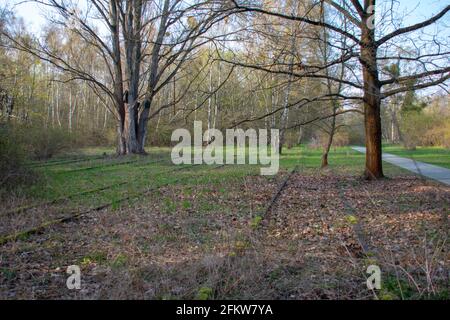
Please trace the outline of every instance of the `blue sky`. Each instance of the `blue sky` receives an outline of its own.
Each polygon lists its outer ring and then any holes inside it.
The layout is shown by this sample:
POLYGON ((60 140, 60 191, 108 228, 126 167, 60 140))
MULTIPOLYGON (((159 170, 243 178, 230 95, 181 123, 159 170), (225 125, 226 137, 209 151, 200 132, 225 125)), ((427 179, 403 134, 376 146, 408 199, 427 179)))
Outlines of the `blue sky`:
MULTIPOLYGON (((415 10, 405 20, 405 24, 412 24, 430 17, 432 15, 437 12, 445 6, 450 4, 450 0, 397 0, 398 7, 401 12, 409 12, 415 10)), ((7 3, 14 6, 16 14, 23 19, 27 25, 29 30, 36 31, 40 30, 40 28, 45 22, 44 12, 34 3, 22 0, 6 0, 7 3)), ((444 21, 450 24, 450 17, 445 17, 444 21)))
POLYGON ((6 0, 9 4, 13 5, 14 10, 17 16, 23 18, 29 30, 38 30, 43 23, 45 23, 45 19, 37 5, 33 3, 24 3, 20 0, 6 0))

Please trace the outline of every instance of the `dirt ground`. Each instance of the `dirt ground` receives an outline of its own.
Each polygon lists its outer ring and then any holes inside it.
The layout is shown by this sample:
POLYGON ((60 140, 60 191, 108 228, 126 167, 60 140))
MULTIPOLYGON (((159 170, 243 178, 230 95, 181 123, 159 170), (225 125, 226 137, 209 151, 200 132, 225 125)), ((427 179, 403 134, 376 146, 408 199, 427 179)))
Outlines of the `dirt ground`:
MULTIPOLYGON (((292 176, 271 210, 266 212, 265 208, 287 173, 283 172, 275 180, 257 176, 249 176, 234 183, 166 186, 148 195, 141 201, 129 201, 121 205, 91 213, 75 220, 51 226, 39 233, 2 245, 0 249, 0 298, 5 299, 303 299, 373 299, 448 298, 449 273, 448 226, 450 188, 407 175, 373 182, 364 181, 355 176, 328 172, 314 173, 297 173, 292 176), (82 290, 69 290, 66 286, 66 268, 70 265, 80 265, 82 290), (378 265, 381 270, 382 290, 368 290, 366 283, 368 265, 378 265)), ((10 218, 10 226, 4 219, 1 226, 6 232, 17 227, 17 218, 10 218)), ((33 222, 33 215, 44 214, 31 211, 22 219, 33 222)), ((57 212, 62 208, 49 206, 42 210, 57 212)))

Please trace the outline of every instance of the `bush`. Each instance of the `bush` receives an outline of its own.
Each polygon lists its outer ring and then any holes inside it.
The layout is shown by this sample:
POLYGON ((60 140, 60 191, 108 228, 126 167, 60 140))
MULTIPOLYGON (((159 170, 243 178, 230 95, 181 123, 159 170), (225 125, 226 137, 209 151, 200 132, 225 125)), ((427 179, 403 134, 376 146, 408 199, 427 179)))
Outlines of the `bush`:
MULTIPOLYGON (((350 141, 349 133, 345 130, 338 130, 336 131, 333 137, 332 148, 347 146, 349 145, 350 141)), ((309 147, 315 149, 324 148, 327 146, 329 138, 329 134, 322 131, 321 131, 316 134, 316 136, 311 139, 309 143, 309 147)))
POLYGON ((25 153, 21 144, 11 128, 4 125, 0 125, 0 188, 9 187, 7 188, 14 186, 19 183, 23 183, 30 176, 30 172, 25 167, 25 153))
POLYGON ((161 127, 157 129, 159 130, 148 130, 150 131, 148 134, 147 139, 150 139, 150 144, 153 146, 171 146, 172 144, 171 138, 173 130, 172 128, 166 127, 161 127))
POLYGON ((97 146, 108 146, 115 145, 116 135, 114 129, 85 129, 75 130, 69 133, 66 128, 56 127, 47 127, 41 123, 36 122, 32 124, 22 125, 17 125, 13 130, 17 143, 21 144, 27 157, 34 160, 46 160, 65 152, 72 151, 78 148, 97 146))
POLYGON ((333 140, 333 147, 341 147, 348 146, 350 142, 350 138, 349 133, 345 130, 338 130, 335 134, 333 140))
POLYGON ((432 127, 427 130, 422 141, 422 145, 427 146, 441 146, 450 149, 450 117, 446 117, 448 118, 443 118, 435 119, 432 127))
POLYGON ((60 128, 47 128, 36 125, 34 126, 25 126, 20 129, 20 135, 27 152, 33 160, 46 160, 64 151, 70 150, 74 145, 74 141, 64 129, 60 128))
POLYGON ((108 146, 115 146, 117 139, 117 134, 115 128, 105 128, 107 129, 99 128, 91 128, 87 129, 84 129, 70 133, 70 139, 72 142, 72 147, 80 148, 85 147, 108 146))
POLYGON ((443 117, 437 113, 416 112, 412 111, 403 113, 400 125, 403 143, 406 149, 414 149, 418 146, 442 146, 450 149, 450 121, 449 117, 443 117))

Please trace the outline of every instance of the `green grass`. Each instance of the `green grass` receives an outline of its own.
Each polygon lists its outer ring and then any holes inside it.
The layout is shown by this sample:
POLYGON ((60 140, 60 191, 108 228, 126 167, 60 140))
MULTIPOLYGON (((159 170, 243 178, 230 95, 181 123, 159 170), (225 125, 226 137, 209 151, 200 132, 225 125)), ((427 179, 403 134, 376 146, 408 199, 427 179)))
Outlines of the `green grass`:
POLYGON ((444 167, 450 169, 450 150, 440 147, 418 147, 414 150, 409 150, 397 145, 383 145, 383 151, 389 153, 399 156, 409 158, 416 160, 444 167))
MULTIPOLYGON (((309 169, 315 169, 320 168, 322 153, 322 149, 313 148, 303 145, 302 146, 289 149, 285 148, 280 158, 280 163, 282 168, 292 168, 298 165, 302 168, 309 169)), ((330 168, 341 168, 345 167, 347 169, 355 172, 359 171, 363 172, 364 162, 364 155, 359 153, 348 147, 341 147, 330 150, 329 161, 330 168)))
MULTIPOLYGON (((301 171, 319 170, 321 165, 322 149, 320 148, 312 148, 305 145, 304 145, 290 149, 285 148, 283 154, 280 158, 280 167, 283 168, 290 169, 298 165, 301 171)), ((365 159, 365 155, 352 149, 352 147, 345 147, 331 148, 328 161, 329 163, 329 168, 338 173, 357 175, 361 175, 364 171, 365 159)), ((410 175, 411 173, 398 167, 392 165, 388 163, 383 162, 385 176, 410 175)))
MULTIPOLYGON (((205 184, 218 186, 224 193, 227 182, 233 183, 249 175, 260 175, 260 165, 229 165, 216 170, 211 166, 206 165, 190 166, 184 170, 178 170, 181 166, 174 166, 170 159, 171 148, 148 148, 149 155, 144 157, 140 156, 115 157, 111 156, 113 149, 92 148, 82 150, 76 155, 77 159, 85 157, 86 161, 71 163, 53 163, 53 159, 44 166, 35 168, 41 176, 40 182, 26 189, 25 193, 29 199, 26 204, 38 203, 72 195, 77 195, 63 203, 68 208, 92 207, 112 202, 115 210, 125 204, 120 199, 130 194, 138 194, 150 189, 169 184, 178 184, 186 187, 205 184), (127 182, 101 191, 81 195, 76 194, 87 191, 117 184, 127 182), (110 154, 107 158, 91 159, 104 153, 110 154), (160 162, 154 162, 160 159, 165 159, 160 162)), ((312 172, 320 170, 322 150, 303 146, 289 149, 285 148, 283 153, 280 157, 280 171, 284 172, 298 166, 299 170, 305 172, 312 172)), ((357 175, 363 173, 364 163, 364 155, 353 150, 349 147, 339 147, 331 150, 329 157, 330 168, 336 172, 357 175)), ((408 172, 385 163, 385 171, 386 175, 409 174, 408 172)), ((179 204, 172 204, 166 203, 166 210, 169 214, 179 207, 188 208, 194 204, 185 201, 179 204)), ((205 202, 202 206, 205 212, 218 209, 205 202)), ((266 179, 274 179, 271 175, 266 179)), ((69 156, 62 156, 66 160, 69 156)))

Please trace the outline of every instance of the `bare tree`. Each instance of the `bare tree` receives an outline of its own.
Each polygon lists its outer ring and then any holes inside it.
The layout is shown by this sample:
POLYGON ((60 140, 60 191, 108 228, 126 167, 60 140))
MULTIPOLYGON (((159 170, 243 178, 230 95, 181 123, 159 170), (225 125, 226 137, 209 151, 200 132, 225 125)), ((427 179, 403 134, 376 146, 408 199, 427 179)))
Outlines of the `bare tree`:
MULTIPOLYGON (((324 120, 324 126, 322 129, 328 137, 326 143, 323 148, 321 168, 328 167, 328 158, 331 147, 333 143, 334 137, 340 127, 337 125, 337 116, 340 106, 340 102, 338 97, 332 97, 330 102, 332 111, 331 117, 324 120)), ((340 49, 333 48, 329 43, 328 39, 328 30, 324 27, 321 33, 318 37, 322 36, 323 41, 319 41, 319 50, 322 55, 323 60, 325 64, 333 59, 333 53, 337 50, 337 55, 340 56, 344 55, 347 48, 346 39, 345 37, 341 37, 340 49)), ((333 93, 339 94, 342 93, 342 82, 335 83, 328 78, 326 80, 326 85, 328 94, 333 95, 333 93)), ((335 77, 341 80, 345 78, 345 62, 343 62, 337 66, 337 70, 330 70, 331 68, 324 69, 325 75, 330 75, 331 72, 335 72, 335 77)), ((323 22, 326 22, 326 13, 322 2, 321 4, 320 13, 323 22)), ((343 30, 347 30, 347 20, 344 16, 342 23, 343 30)), ((345 1, 341 5, 346 6, 345 1)))
MULTIPOLYGON (((255 1, 245 1, 231 0, 237 13, 253 13, 267 15, 300 22, 320 28, 325 28, 329 31, 331 36, 344 36, 347 40, 348 48, 343 55, 334 61, 320 65, 302 65, 302 72, 292 72, 279 65, 250 65, 237 62, 239 65, 274 73, 291 74, 300 78, 313 78, 328 79, 333 82, 341 83, 348 87, 347 92, 362 91, 360 98, 363 102, 364 108, 364 119, 367 150, 366 154, 365 175, 366 179, 377 179, 383 177, 381 140, 382 136, 380 111, 381 105, 381 100, 401 92, 420 89, 442 84, 450 77, 449 56, 449 48, 447 42, 440 41, 438 36, 420 38, 417 34, 425 28, 436 23, 448 13, 450 6, 447 6, 430 18, 416 24, 404 27, 397 27, 398 18, 393 17, 393 8, 395 2, 388 2, 379 13, 380 21, 375 24, 375 0, 351 0, 347 7, 342 6, 334 0, 325 0, 318 2, 313 2, 312 7, 323 3, 332 11, 336 13, 337 17, 333 23, 314 19, 311 14, 299 15, 287 15, 255 1), (399 59, 404 62, 415 66, 410 75, 399 77, 392 77, 382 73, 379 67, 380 60, 399 59), (360 70, 354 69, 348 71, 353 76, 342 80, 332 76, 324 74, 323 70, 344 62, 360 66, 360 70), (396 43, 410 41, 415 47, 406 54, 398 55, 393 55, 392 48, 397 48, 396 43), (345 18, 351 24, 347 30, 343 29, 340 23, 345 18), (396 83, 396 89, 382 90, 384 86, 396 83), (419 39, 422 44, 419 48, 417 45, 419 39), (412 86, 411 80, 416 80, 412 86)), ((348 99, 358 99, 355 95, 346 96, 339 93, 338 97, 348 99)), ((228 61, 232 63, 237 61, 228 61)))
POLYGON ((145 141, 149 119, 184 98, 182 94, 151 112, 154 98, 163 88, 169 85, 198 48, 210 40, 203 35, 228 12, 221 10, 212 10, 208 1, 192 3, 188 1, 176 0, 164 0, 161 7, 159 1, 127 0, 89 0, 83 12, 77 1, 49 0, 34 0, 41 5, 51 9, 50 21, 55 26, 70 29, 80 37, 88 47, 94 48, 106 71, 106 75, 100 78, 91 65, 82 55, 78 58, 62 56, 57 48, 50 48, 40 41, 29 41, 9 32, 7 36, 13 43, 15 48, 28 52, 54 65, 64 72, 71 75, 71 80, 82 80, 87 82, 103 101, 107 98, 104 104, 115 116, 117 123, 117 153, 122 154, 145 153, 145 141))

